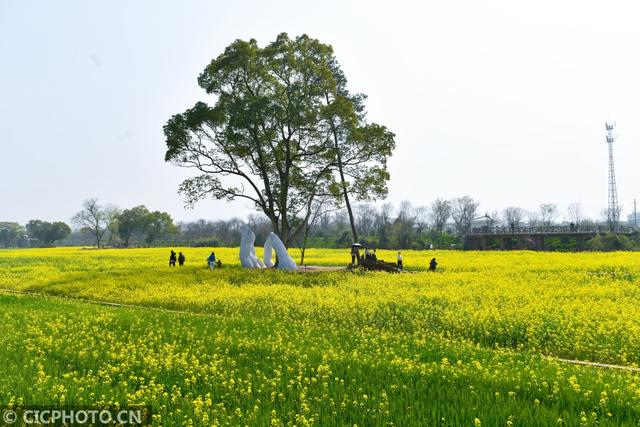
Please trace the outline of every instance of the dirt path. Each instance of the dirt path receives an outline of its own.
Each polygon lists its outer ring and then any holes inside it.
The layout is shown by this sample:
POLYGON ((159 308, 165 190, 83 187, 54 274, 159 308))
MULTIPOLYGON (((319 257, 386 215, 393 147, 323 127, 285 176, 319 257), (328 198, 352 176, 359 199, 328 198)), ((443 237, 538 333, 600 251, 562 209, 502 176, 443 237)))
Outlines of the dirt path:
POLYGON ((325 271, 348 271, 346 267, 332 266, 299 266, 297 270, 295 271, 300 272, 325 271))

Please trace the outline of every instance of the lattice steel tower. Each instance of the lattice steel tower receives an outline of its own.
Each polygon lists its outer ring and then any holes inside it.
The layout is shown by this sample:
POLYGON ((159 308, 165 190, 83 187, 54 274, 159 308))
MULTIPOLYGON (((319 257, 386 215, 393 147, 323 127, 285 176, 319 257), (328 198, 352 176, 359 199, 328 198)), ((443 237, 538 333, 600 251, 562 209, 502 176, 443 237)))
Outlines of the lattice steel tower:
POLYGON ((616 139, 616 136, 614 132, 615 126, 615 122, 605 122, 606 135, 606 139, 608 146, 609 167, 608 176, 608 203, 607 218, 610 229, 615 229, 619 223, 619 216, 620 212, 618 204, 617 191, 613 155, 613 143, 616 139))

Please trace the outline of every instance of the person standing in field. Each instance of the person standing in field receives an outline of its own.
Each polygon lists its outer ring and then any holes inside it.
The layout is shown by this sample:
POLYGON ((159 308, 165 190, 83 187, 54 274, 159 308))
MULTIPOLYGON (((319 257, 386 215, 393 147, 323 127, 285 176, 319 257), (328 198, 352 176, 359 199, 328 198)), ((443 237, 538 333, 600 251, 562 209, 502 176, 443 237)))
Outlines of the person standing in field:
POLYGON ((432 258, 429 265, 429 271, 435 272, 438 262, 437 264, 436 258, 432 258))
POLYGON ((356 246, 352 246, 351 253, 351 264, 354 265, 358 254, 358 250, 356 246))
POLYGON ((186 259, 183 253, 181 252, 179 252, 178 259, 179 266, 183 267, 186 259))
POLYGON ((171 252, 169 262, 170 267, 175 267, 176 261, 176 254, 172 249, 171 252))
POLYGON ((398 251, 397 258, 397 267, 399 270, 403 270, 403 259, 400 251, 398 251))
POLYGON ((216 265, 216 259, 215 254, 216 253, 212 252, 211 253, 207 260, 208 260, 209 269, 213 271, 216 265))

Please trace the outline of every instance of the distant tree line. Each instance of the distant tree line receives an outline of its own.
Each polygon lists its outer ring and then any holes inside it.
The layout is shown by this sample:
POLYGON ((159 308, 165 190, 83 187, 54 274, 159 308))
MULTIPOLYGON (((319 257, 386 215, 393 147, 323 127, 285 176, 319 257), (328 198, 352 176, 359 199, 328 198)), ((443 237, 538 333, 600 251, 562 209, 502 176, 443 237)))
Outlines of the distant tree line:
POLYGON ((31 240, 37 240, 41 245, 48 246, 67 237, 71 232, 71 228, 65 222, 49 222, 38 220, 31 220, 24 226, 14 222, 0 222, 0 247, 8 247, 29 246, 31 240))
POLYGON ((83 204, 83 209, 74 215, 72 221, 82 233, 93 236, 96 246, 116 246, 129 247, 133 245, 142 246, 152 246, 159 242, 170 240, 180 232, 174 224, 172 217, 166 212, 148 210, 144 205, 122 210, 114 205, 104 206, 99 205, 97 199, 89 199, 83 204))
POLYGON ((94 245, 98 247, 111 246, 128 247, 132 245, 139 246, 150 246, 174 240, 175 236, 179 235, 180 231, 169 214, 165 212, 155 211, 149 211, 144 205, 122 210, 114 205, 101 206, 96 199, 92 198, 85 201, 81 210, 74 215, 71 222, 75 229, 63 222, 55 222, 51 223, 40 220, 31 220, 24 226, 14 222, 0 222, 0 246, 5 247, 67 245, 94 245))
MULTIPOLYGON (((255 232, 257 245, 263 245, 272 228, 272 221, 264 214, 251 214, 246 219, 235 218, 224 220, 203 220, 176 223, 167 212, 151 211, 143 205, 123 210, 113 205, 100 205, 96 199, 88 199, 72 220, 73 229, 63 222, 29 221, 25 226, 12 222, 0 222, 0 247, 67 245, 83 245, 127 247, 179 245, 190 246, 238 246, 240 242, 239 226, 245 223, 255 232)), ((556 204, 544 203, 535 212, 512 206, 499 211, 481 213, 478 201, 468 196, 452 199, 438 199, 427 205, 415 206, 407 200, 396 206, 388 202, 378 205, 363 203, 353 205, 352 212, 360 243, 376 248, 417 249, 461 247, 463 235, 479 227, 506 227, 545 226, 557 224, 561 213, 556 204)), ((290 242, 290 247, 300 248, 302 260, 306 247, 347 248, 352 242, 352 228, 347 209, 325 209, 321 206, 309 218, 303 232, 290 242)), ((637 243, 623 236, 613 237, 604 235, 593 239, 584 247, 578 249, 597 250, 635 248, 637 243)), ((599 222, 585 217, 580 203, 571 203, 566 210, 563 222, 581 226, 607 223, 605 216, 599 222)), ((555 249, 564 249, 561 245, 555 249)))

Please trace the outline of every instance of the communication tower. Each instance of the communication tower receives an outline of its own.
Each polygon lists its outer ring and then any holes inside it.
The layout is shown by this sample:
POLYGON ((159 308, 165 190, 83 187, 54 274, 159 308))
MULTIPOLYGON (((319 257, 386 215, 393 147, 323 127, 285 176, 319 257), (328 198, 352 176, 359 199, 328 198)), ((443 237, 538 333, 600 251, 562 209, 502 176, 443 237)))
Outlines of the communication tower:
POLYGON ((614 132, 616 124, 615 122, 606 122, 605 125, 606 135, 606 139, 608 146, 609 170, 608 171, 608 203, 607 218, 610 229, 614 230, 618 226, 620 211, 618 204, 617 191, 613 155, 613 143, 616 139, 617 136, 614 132))

